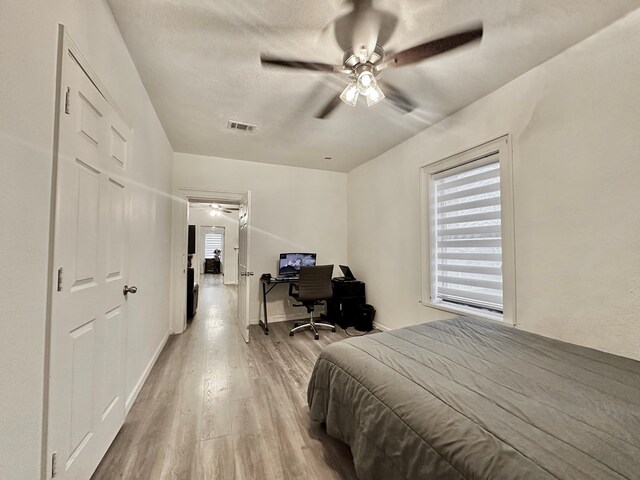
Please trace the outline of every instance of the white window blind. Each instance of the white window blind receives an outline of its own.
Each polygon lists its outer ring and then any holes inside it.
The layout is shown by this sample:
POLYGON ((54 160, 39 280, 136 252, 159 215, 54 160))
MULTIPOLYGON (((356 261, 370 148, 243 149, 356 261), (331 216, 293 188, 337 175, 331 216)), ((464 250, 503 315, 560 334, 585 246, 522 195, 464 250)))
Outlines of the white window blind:
POLYGON ((432 176, 434 191, 432 210, 435 214, 435 220, 432 224, 435 249, 431 252, 435 260, 434 277, 436 300, 503 313, 503 301, 500 168, 497 154, 452 169, 437 173, 432 176))
POLYGON ((222 249, 222 234, 218 233, 207 233, 205 236, 205 258, 214 258, 214 251, 217 249, 222 249))

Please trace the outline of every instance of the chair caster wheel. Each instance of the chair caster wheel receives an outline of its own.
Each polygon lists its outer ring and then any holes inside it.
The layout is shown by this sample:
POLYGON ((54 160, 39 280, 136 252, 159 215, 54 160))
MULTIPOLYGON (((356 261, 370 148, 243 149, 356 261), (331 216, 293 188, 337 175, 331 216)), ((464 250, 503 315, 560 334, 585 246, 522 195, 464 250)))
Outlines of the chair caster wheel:
POLYGON ((315 334, 315 340, 319 340, 319 334, 315 334))
POLYGON ((294 333, 293 332, 289 332, 289 336, 293 337, 294 335, 294 333))
POLYGON ((330 330, 334 333, 336 332, 336 328, 335 327, 330 330))

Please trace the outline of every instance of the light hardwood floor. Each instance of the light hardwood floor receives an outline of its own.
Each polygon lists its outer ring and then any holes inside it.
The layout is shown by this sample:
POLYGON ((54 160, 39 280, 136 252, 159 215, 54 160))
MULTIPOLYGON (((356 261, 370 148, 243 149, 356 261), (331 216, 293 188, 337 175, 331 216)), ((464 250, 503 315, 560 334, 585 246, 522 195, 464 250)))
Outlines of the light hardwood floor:
POLYGON ((251 326, 251 341, 248 345, 243 342, 235 324, 236 288, 222 285, 217 276, 209 275, 202 280, 198 313, 185 333, 171 337, 159 358, 117 437, 92 478, 97 479, 246 479, 250 480, 291 479, 356 479, 349 448, 328 436, 322 427, 309 421, 306 400, 306 388, 316 357, 323 346, 346 337, 344 332, 321 331, 319 342, 306 332, 289 337, 290 322, 272 324, 269 336, 265 336, 258 326, 251 326))

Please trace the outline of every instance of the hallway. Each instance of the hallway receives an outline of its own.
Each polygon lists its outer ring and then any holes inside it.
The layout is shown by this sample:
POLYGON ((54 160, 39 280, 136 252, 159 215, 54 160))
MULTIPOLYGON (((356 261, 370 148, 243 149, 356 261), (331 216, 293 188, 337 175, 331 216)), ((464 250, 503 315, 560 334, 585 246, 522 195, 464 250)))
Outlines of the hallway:
POLYGON ((251 326, 251 342, 245 345, 235 323, 237 287, 222 285, 222 276, 209 274, 201 276, 199 308, 184 334, 170 337, 121 430, 94 475, 93 479, 249 479, 356 479, 348 446, 327 436, 323 428, 309 421, 306 400, 307 382, 320 348, 347 336, 344 332, 322 332, 319 342, 307 333, 289 337, 290 322, 270 324, 270 336, 265 336, 259 326, 251 326))

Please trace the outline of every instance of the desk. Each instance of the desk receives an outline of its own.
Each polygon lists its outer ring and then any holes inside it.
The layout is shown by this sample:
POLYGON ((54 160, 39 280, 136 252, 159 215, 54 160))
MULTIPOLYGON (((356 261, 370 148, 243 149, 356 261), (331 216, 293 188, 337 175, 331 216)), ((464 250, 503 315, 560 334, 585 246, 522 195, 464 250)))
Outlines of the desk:
POLYGON ((209 259, 205 259, 205 268, 204 266, 205 273, 212 273, 217 274, 221 273, 220 270, 220 259, 208 258, 209 259))
POLYGON ((267 294, 277 285, 281 284, 285 284, 292 285, 298 283, 298 278, 281 278, 271 277, 267 278, 262 276, 260 279, 261 280, 263 297, 263 303, 264 321, 259 318, 259 323, 263 328, 265 335, 269 334, 268 322, 267 305, 267 294))

